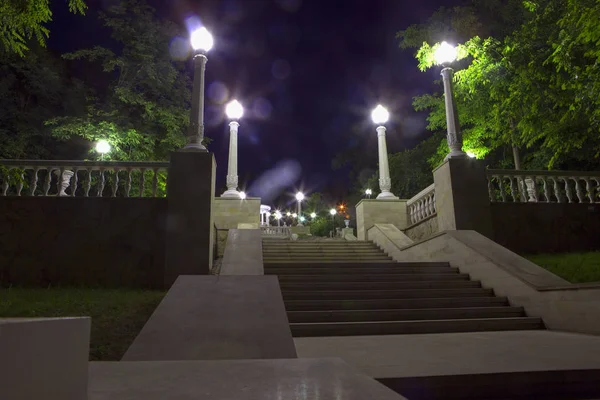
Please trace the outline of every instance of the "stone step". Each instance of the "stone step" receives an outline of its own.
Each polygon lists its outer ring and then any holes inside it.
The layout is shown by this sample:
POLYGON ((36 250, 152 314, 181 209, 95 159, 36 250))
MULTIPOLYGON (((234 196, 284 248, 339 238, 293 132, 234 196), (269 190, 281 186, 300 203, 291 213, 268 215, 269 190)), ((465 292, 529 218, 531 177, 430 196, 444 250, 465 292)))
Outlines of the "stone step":
MULTIPOLYGON (((450 266, 450 264, 446 262, 405 262, 388 261, 384 262, 374 262, 373 265, 378 267, 387 266, 398 268, 404 267, 419 268, 425 270, 431 271, 437 268, 455 268, 450 266)), ((325 262, 321 261, 309 264, 312 267, 327 267, 329 268, 336 267, 348 269, 355 267, 365 268, 365 263, 341 262, 325 262)), ((292 262, 285 262, 285 268, 303 267, 301 268, 307 267, 307 263, 301 262, 294 263, 292 262)), ((274 266, 273 264, 269 264, 269 266, 274 266)))
POLYGON ((524 330, 544 329, 544 325, 540 318, 530 317, 514 317, 510 318, 489 318, 434 320, 406 321, 351 322, 315 323, 291 323, 290 328, 294 337, 339 336, 405 334, 433 333, 468 332, 524 330))
POLYGON ((502 307, 447 308, 415 309, 360 310, 338 310, 316 311, 289 311, 287 315, 290 323, 344 322, 387 321, 433 320, 448 319, 493 318, 521 317, 525 316, 523 307, 513 307, 505 306, 502 307))
POLYGON ((288 250, 272 249, 263 249, 262 253, 265 254, 324 254, 347 254, 348 252, 355 253, 371 253, 384 254, 383 250, 377 249, 356 249, 351 248, 347 249, 292 249, 288 250))
POLYGON ((302 290, 303 291, 311 291, 316 290, 320 291, 327 290, 389 290, 412 289, 442 289, 477 288, 481 287, 480 281, 460 280, 442 281, 417 281, 399 282, 397 281, 381 282, 302 282, 298 283, 280 282, 280 287, 283 292, 302 290))
POLYGON ((369 274, 425 274, 434 273, 459 274, 458 268, 448 267, 418 267, 390 266, 389 263, 384 263, 380 266, 375 265, 371 262, 365 262, 361 267, 361 264, 356 264, 351 267, 331 266, 333 267, 321 266, 316 266, 308 264, 304 267, 299 267, 297 263, 290 263, 291 266, 286 266, 284 262, 280 262, 272 264, 265 264, 264 267, 265 274, 280 275, 305 275, 309 274, 314 275, 325 275, 356 274, 360 275, 369 274))
POLYGON ((388 290, 301 290, 295 291, 289 290, 281 291, 285 302, 292 300, 355 300, 378 299, 438 298, 453 297, 494 297, 493 289, 475 288, 460 288, 458 289, 410 289, 388 290))
POLYGON ((319 311, 342 310, 371 310, 394 309, 427 309, 434 308, 493 307, 506 306, 509 304, 506 297, 448 297, 444 298, 389 299, 335 300, 285 300, 285 306, 287 311, 319 311))
POLYGON ((360 261, 367 261, 371 260, 376 261, 380 260, 389 261, 393 261, 392 258, 386 255, 357 255, 333 256, 325 255, 317 256, 319 255, 299 256, 276 256, 278 257, 271 256, 263 257, 263 262, 274 263, 280 261, 292 261, 309 263, 327 261, 347 261, 351 262, 360 261))
POLYGON ((313 274, 305 275, 279 275, 278 278, 281 285, 289 283, 301 283, 312 284, 316 282, 354 282, 358 283, 371 282, 401 282, 424 281, 458 281, 469 280, 469 274, 427 273, 416 274, 404 273, 399 273, 397 274, 355 274, 333 275, 317 275, 313 274))

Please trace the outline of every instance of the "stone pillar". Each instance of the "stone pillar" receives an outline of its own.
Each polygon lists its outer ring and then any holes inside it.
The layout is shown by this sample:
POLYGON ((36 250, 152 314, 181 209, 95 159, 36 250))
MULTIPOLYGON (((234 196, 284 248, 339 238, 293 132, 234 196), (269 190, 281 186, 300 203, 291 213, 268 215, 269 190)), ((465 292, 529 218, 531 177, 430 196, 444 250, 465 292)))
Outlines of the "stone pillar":
POLYGON ((204 152, 173 152, 171 156, 167 185, 168 214, 167 219, 166 248, 166 261, 164 279, 165 287, 169 288, 179 275, 198 275, 209 274, 212 268, 214 235, 213 217, 212 212, 213 208, 216 164, 212 153, 204 152))
POLYGON ((398 199, 391 191, 391 180, 389 171, 387 147, 385 135, 386 129, 384 126, 378 126, 377 128, 379 160, 379 182, 381 193, 377 197, 377 199, 398 199))
POLYGON ((468 158, 450 158, 443 163, 433 171, 439 231, 450 230, 474 230, 494 240, 491 211, 484 164, 482 161, 468 158))
POLYGON ((407 200, 403 199, 394 200, 394 199, 383 200, 369 199, 362 199, 356 206, 357 230, 357 236, 359 240, 368 240, 367 231, 375 224, 392 224, 401 230, 408 227, 407 209, 406 204, 407 200))
POLYGON ((445 106, 447 125, 447 140, 450 152, 446 157, 446 159, 453 158, 466 158, 467 154, 462 149, 462 137, 460 131, 456 107, 453 92, 453 84, 452 80, 453 72, 453 68, 447 67, 440 72, 442 76, 445 96, 445 106))
POLYGON ((238 133, 239 123, 235 121, 231 121, 229 125, 230 127, 230 139, 229 146, 228 167, 228 171, 226 179, 227 189, 222 195, 222 197, 234 197, 239 198, 239 193, 237 189, 238 185, 237 156, 237 152, 238 142, 237 137, 238 133))

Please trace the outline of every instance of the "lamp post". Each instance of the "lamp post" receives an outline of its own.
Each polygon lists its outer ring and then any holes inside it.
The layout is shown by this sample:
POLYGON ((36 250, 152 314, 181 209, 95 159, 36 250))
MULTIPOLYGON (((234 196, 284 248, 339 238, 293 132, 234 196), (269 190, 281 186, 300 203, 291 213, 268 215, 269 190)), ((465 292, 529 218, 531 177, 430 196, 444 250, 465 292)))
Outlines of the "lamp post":
POLYGON ((281 211, 277 210, 275 212, 275 218, 277 221, 277 226, 280 227, 280 221, 282 217, 281 211))
POLYGON ((303 220, 301 216, 301 205, 302 199, 303 201, 305 197, 303 193, 301 192, 297 192, 299 193, 296 193, 295 197, 297 201, 297 213, 300 218, 298 224, 298 226, 303 226, 302 221, 303 223, 303 220))
POLYGON ((467 154, 462 149, 462 139, 459 127, 458 116, 456 110, 456 106, 453 93, 453 70, 450 66, 452 62, 456 60, 457 56, 457 51, 455 47, 444 41, 440 44, 435 52, 434 57, 437 64, 444 67, 441 72, 443 80, 447 128, 447 140, 450 152, 445 159, 454 158, 466 158, 467 154))
POLYGON ((237 190, 238 183, 237 164, 237 152, 238 142, 237 137, 239 125, 238 120, 242 117, 244 110, 242 105, 236 100, 234 100, 226 105, 226 113, 231 122, 229 123, 230 131, 229 153, 228 160, 228 171, 226 179, 227 189, 222 195, 221 197, 230 197, 234 198, 239 197, 239 193, 237 190))
POLYGON ((367 189, 366 188, 365 193, 368 199, 370 199, 372 194, 372 190, 371 189, 367 189))
POLYGON ((187 143, 183 150, 206 152, 206 148, 202 143, 204 136, 204 87, 205 67, 207 60, 206 54, 212 47, 214 42, 212 36, 206 28, 202 27, 191 33, 190 41, 195 53, 193 60, 194 64, 194 74, 191 111, 190 112, 190 122, 188 134, 187 143))
POLYGON ((100 140, 96 143, 95 147, 96 153, 97 151, 100 155, 101 162, 103 159, 104 155, 110 152, 111 148, 111 147, 108 141, 104 140, 100 140))
POLYGON ((332 232, 331 236, 333 239, 335 228, 335 223, 334 219, 337 212, 336 209, 332 208, 329 212, 332 217, 332 232))
POLYGON ((377 197, 377 199, 398 199, 391 191, 391 180, 389 170, 387 148, 385 136, 386 129, 384 125, 389 120, 389 113, 382 105, 378 105, 372 112, 371 116, 374 123, 378 125, 376 129, 378 137, 379 167, 379 183, 381 192, 377 197))

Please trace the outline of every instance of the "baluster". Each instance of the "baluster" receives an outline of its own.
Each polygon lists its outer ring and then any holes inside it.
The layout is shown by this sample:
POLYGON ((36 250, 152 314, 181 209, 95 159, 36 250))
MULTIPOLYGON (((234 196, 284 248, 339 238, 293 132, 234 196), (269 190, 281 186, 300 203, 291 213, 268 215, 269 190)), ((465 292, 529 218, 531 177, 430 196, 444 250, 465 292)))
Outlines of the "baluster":
POLYGON ((20 179, 19 183, 17 187, 17 196, 21 196, 21 194, 24 184, 24 179, 25 179, 24 175, 24 171, 23 169, 20 175, 20 179))
POLYGON ((419 222, 422 218, 421 212, 422 210, 421 200, 417 200, 416 205, 417 203, 417 209, 416 222, 419 222))
POLYGON ((116 197, 117 191, 118 190, 119 178, 118 173, 119 175, 120 169, 118 168, 116 168, 114 169, 115 177, 112 189, 112 197, 116 197))
POLYGON ((141 173, 139 187, 139 197, 143 197, 143 193, 145 188, 145 168, 141 168, 140 171, 141 173))
POLYGON ((423 218, 427 218, 429 215, 429 201, 428 197, 424 197, 423 200, 423 218))
POLYGON ((47 173, 44 186, 44 196, 48 196, 51 184, 51 176, 53 171, 54 170, 50 167, 46 169, 47 173))
POLYGON ((527 194, 526 185, 524 178, 522 176, 518 176, 517 178, 518 182, 518 186, 520 197, 520 201, 524 203, 528 202, 528 198, 527 194))
POLYGON ((408 206, 408 214, 410 222, 412 225, 414 222, 414 208, 412 204, 408 206))
POLYGON ((575 181, 575 187, 577 198, 578 196, 579 203, 584 203, 585 196, 583 192, 582 188, 580 184, 580 178, 576 177, 572 177, 571 179, 575 181))
POLYGON ((502 202, 506 202, 506 196, 504 184, 504 179, 506 179, 502 176, 497 176, 499 185, 500 194, 502 201, 502 202))
POLYGON ((433 215, 435 213, 434 194, 435 193, 431 193, 430 195, 429 202, 430 200, 429 206, 430 204, 430 215, 433 215))
POLYGON ((555 196, 558 203, 562 203, 563 202, 563 198, 562 193, 559 186, 559 179, 554 177, 551 177, 553 178, 549 178, 553 181, 553 186, 554 196, 555 196))
POLYGON ((71 186, 71 192, 72 190, 71 196, 75 197, 76 195, 77 188, 78 182, 78 176, 79 168, 74 168, 73 171, 73 180, 71 186))
POLYGON ((584 177, 586 178, 583 178, 586 184, 586 192, 590 203, 594 203, 594 189, 591 183, 591 181, 588 177, 584 177))
POLYGON ((156 197, 157 192, 158 178, 158 168, 155 168, 153 169, 154 173, 153 180, 152 193, 152 197, 156 197))
POLYGON ((131 173, 132 172, 131 168, 127 168, 127 181, 126 188, 125 197, 129 197, 132 184, 132 180, 131 173))
POLYGON ((426 211, 427 207, 426 200, 425 198, 422 198, 419 203, 420 203, 420 211, 421 209, 420 218, 421 216, 420 220, 422 220, 427 216, 426 211))
POLYGON ((492 181, 492 177, 489 177, 487 178, 488 182, 488 193, 490 201, 491 202, 495 202, 495 195, 493 186, 492 181))
POLYGON ((568 203, 573 203, 573 200, 572 191, 569 185, 568 178, 566 177, 559 177, 559 179, 563 180, 565 185, 565 190, 568 201, 568 203))
POLYGON ((507 177, 510 179, 510 186, 511 194, 513 201, 514 202, 518 202, 518 198, 516 194, 515 187, 515 177, 511 176, 507 177))
POLYGON ((543 189, 545 198, 547 203, 551 202, 551 195, 549 185, 548 186, 546 177, 542 177, 543 183, 543 189))
POLYGON ((9 181, 10 173, 11 169, 8 169, 8 172, 5 174, 3 174, 3 178, 2 193, 3 196, 7 196, 7 194, 9 187, 9 181))
POLYGON ((57 196, 61 196, 63 191, 62 188, 63 181, 63 177, 65 169, 64 167, 60 167, 58 170, 58 176, 56 184, 57 192, 57 196))
POLYGON ((39 167, 38 169, 37 167, 33 169, 33 174, 31 182, 31 185, 30 196, 35 196, 35 192, 37 188, 38 179, 38 175, 39 167))
POLYGON ((537 177, 535 176, 527 176, 524 181, 528 196, 527 202, 538 202, 537 187, 537 177))
POLYGON ((597 195, 599 198, 599 203, 600 201, 600 179, 598 178, 592 178, 592 180, 596 182, 596 186, 594 189, 592 186, 591 192, 596 194, 592 197, 594 198, 594 202, 596 202, 595 199, 597 195))
POLYGON ((100 169, 99 182, 99 186, 97 192, 97 196, 102 198, 105 185, 105 178, 104 174, 105 170, 102 166, 100 169))
POLYGON ((92 178, 92 170, 93 169, 89 168, 87 170, 87 179, 84 196, 87 197, 89 197, 89 192, 91 188, 92 178))
POLYGON ((433 209, 433 213, 437 213, 437 209, 436 196, 435 192, 433 192, 432 197, 433 209))

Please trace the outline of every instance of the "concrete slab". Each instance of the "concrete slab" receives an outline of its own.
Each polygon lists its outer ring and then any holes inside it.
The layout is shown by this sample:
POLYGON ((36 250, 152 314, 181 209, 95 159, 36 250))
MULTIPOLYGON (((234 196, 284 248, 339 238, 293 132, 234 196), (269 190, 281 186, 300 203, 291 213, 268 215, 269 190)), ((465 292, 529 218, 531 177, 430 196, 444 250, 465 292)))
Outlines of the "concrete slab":
POLYGON ((278 281, 276 276, 180 276, 150 318, 123 357, 122 361, 197 360, 295 358, 296 354, 278 281))
POLYGON ((546 371, 592 369, 600 369, 600 337, 578 334, 547 331, 517 331, 509 332, 453 333, 373 336, 294 338, 299 357, 339 357, 358 370, 374 378, 392 378, 504 373, 531 371, 546 371))
POLYGON ((91 320, 87 317, 75 318, 28 318, 0 319, 0 398, 8 400, 27 400, 36 399, 59 400, 80 400, 86 398, 88 378, 87 369, 91 320))
POLYGON ((180 400, 221 399, 250 400, 283 399, 290 400, 299 399, 340 400, 400 400, 404 398, 384 386, 362 374, 358 373, 340 360, 332 359, 294 359, 290 360, 192 361, 134 362, 91 362, 89 368, 90 386, 88 400, 130 400, 134 399, 155 400, 180 400))
POLYGON ((264 275, 262 244, 262 235, 260 229, 229 229, 220 275, 264 275))

